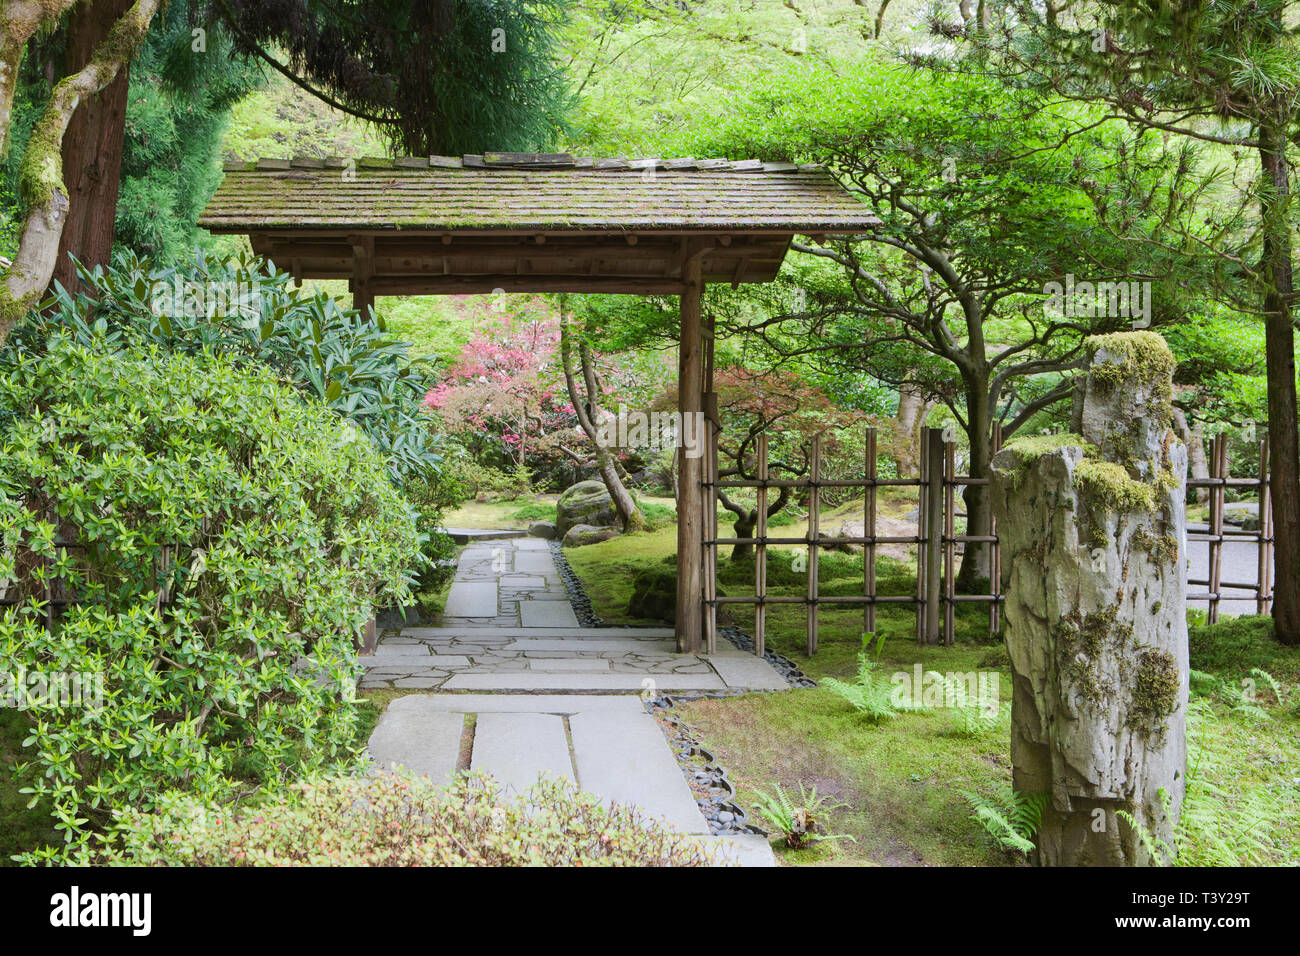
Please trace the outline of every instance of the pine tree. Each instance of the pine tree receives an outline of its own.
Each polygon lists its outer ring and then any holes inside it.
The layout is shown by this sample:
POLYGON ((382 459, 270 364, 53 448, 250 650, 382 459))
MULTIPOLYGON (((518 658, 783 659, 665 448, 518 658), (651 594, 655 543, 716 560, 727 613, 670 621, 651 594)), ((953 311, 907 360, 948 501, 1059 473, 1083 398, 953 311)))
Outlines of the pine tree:
POLYGON ((331 0, 213 0, 212 7, 231 28, 238 46, 342 110, 377 124, 388 136, 395 151, 409 155, 480 153, 486 150, 541 151, 553 145, 562 129, 567 98, 562 70, 553 54, 552 37, 569 0, 331 0), (273 55, 274 48, 287 52, 287 67, 273 55))
MULTIPOLYGON (((1001 21, 983 30, 967 25, 932 24, 942 36, 972 41, 976 69, 998 71, 1007 81, 1039 89, 1048 96, 1104 105, 1140 130, 1231 148, 1238 156, 1254 154, 1258 164, 1249 196, 1254 212, 1243 230, 1226 221, 1213 242, 1188 241, 1188 257, 1209 254, 1220 262, 1215 292, 1226 304, 1264 317, 1270 456, 1273 486, 1275 577, 1273 613, 1278 640, 1300 645, 1300 424, 1297 417, 1292 179, 1288 148, 1300 143, 1300 74, 1297 45, 1300 40, 1300 0, 1095 0, 1089 3, 1018 1, 1003 5, 1001 21)), ((952 68, 952 62, 928 58, 929 64, 952 68)))

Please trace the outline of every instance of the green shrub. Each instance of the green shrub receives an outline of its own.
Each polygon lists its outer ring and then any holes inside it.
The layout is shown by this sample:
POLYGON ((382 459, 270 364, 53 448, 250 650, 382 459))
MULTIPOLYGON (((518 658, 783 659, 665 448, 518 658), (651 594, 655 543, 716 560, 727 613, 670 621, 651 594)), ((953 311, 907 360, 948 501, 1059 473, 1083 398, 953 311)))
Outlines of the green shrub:
POLYGON ((457 489, 459 501, 492 498, 510 500, 528 495, 531 491, 531 483, 527 471, 521 469, 511 473, 483 464, 475 459, 468 451, 456 444, 449 444, 448 455, 444 466, 449 480, 457 489))
POLYGON ((460 490, 445 471, 440 470, 421 477, 411 476, 402 484, 403 495, 415 513, 421 552, 424 558, 417 575, 419 591, 437 590, 454 575, 457 546, 450 536, 438 531, 442 525, 445 512, 457 504, 460 490))
POLYGON ((677 517, 675 507, 665 505, 655 502, 638 502, 646 522, 647 530, 657 530, 675 523, 677 517))
POLYGON ((0 672, 90 672, 103 677, 103 706, 36 709, 21 774, 36 801, 47 799, 67 840, 79 839, 123 805, 148 808, 164 790, 183 787, 213 800, 351 758, 357 637, 375 602, 400 601, 408 591, 405 571, 415 559, 416 532, 410 511, 386 476, 384 462, 364 436, 323 408, 305 402, 267 373, 239 370, 223 359, 101 350, 59 339, 39 358, 12 352, 0 375, 0 578, 20 601, 0 616, 0 672), (46 629, 42 580, 48 578, 55 589, 80 598, 46 629), (65 550, 58 539, 80 543, 65 550))
POLYGON ((426 778, 387 773, 361 777, 330 775, 302 783, 256 807, 230 811, 211 808, 189 795, 168 796, 154 813, 131 812, 122 816, 110 850, 85 856, 85 861, 111 865, 176 866, 701 866, 712 862, 701 842, 643 818, 639 810, 621 805, 610 806, 555 779, 539 782, 521 799, 503 796, 491 778, 461 777, 449 788, 434 787, 426 778))
POLYGON ((11 338, 10 351, 41 351, 50 335, 70 335, 87 345, 115 349, 155 346, 168 351, 194 355, 210 352, 247 367, 265 367, 353 423, 380 451, 395 482, 436 472, 443 462, 422 405, 429 382, 419 363, 412 361, 406 345, 387 333, 382 320, 374 321, 340 305, 325 292, 309 294, 293 287, 290 275, 272 270, 268 262, 254 257, 212 262, 199 253, 183 268, 163 268, 127 253, 119 253, 109 268, 78 269, 83 288, 74 296, 60 288, 11 338))

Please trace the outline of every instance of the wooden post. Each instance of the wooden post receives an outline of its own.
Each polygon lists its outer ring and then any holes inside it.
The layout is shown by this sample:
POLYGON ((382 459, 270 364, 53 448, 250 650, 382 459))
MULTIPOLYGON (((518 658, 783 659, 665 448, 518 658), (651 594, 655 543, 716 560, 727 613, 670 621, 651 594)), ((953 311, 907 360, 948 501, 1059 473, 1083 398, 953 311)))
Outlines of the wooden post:
MULTIPOLYGON (((703 524, 701 488, 704 472, 704 456, 689 458, 679 449, 679 482, 677 540, 676 640, 678 652, 697 653, 701 650, 703 549, 701 545, 703 524)), ((697 427, 703 408, 701 300, 702 294, 701 262, 698 256, 688 256, 683 265, 684 290, 680 296, 679 387, 678 408, 682 418, 682 430, 697 427)))
POLYGON ((360 311, 362 319, 369 319, 373 313, 374 297, 372 282, 373 276, 374 236, 357 235, 349 237, 353 255, 353 273, 350 284, 353 295, 353 307, 360 311))
MULTIPOLYGON (((864 536, 868 539, 864 547, 864 597, 874 598, 876 588, 875 555, 877 489, 875 484, 877 475, 876 429, 868 425, 865 436, 865 478, 867 482, 864 498, 864 536)), ((864 605, 864 633, 875 633, 875 606, 873 601, 864 605)))
POLYGON ((716 654, 717 606, 713 603, 718 595, 716 583, 718 551, 717 493, 716 484, 718 480, 717 437, 721 427, 714 384, 714 356, 713 325, 711 317, 703 317, 703 374, 704 388, 703 403, 705 418, 703 433, 705 440, 705 480, 708 484, 701 488, 701 501, 704 518, 704 539, 710 543, 705 546, 703 567, 705 596, 703 630, 704 643, 707 653, 716 654))
POLYGON ((810 657, 816 652, 818 645, 818 553, 821 453, 821 437, 819 433, 812 440, 810 458, 807 537, 808 543, 807 582, 807 652, 810 657))
POLYGON ((1221 573, 1223 548, 1224 510, 1226 488, 1223 482, 1227 475, 1227 452, 1226 435, 1220 434, 1213 439, 1211 450, 1211 477, 1218 480, 1212 489, 1210 505, 1210 533, 1208 579, 1209 603, 1207 616, 1209 624, 1217 623, 1219 615, 1219 595, 1222 577, 1221 573))
POLYGON ((359 652, 363 655, 370 655, 375 652, 377 645, 377 622, 376 617, 372 615, 364 627, 359 652))
POLYGON ((942 536, 944 525, 944 482, 945 452, 942 429, 931 429, 927 434, 927 468, 924 504, 927 532, 925 592, 925 644, 938 644, 940 639, 942 568, 943 551, 942 536))
POLYGON ((1263 615, 1271 612, 1272 575, 1273 570, 1272 551, 1272 516, 1270 474, 1270 446, 1266 436, 1259 443, 1259 513, 1258 517, 1259 537, 1257 582, 1259 586, 1257 598, 1257 613, 1263 615))
POLYGON ((765 639, 767 580, 767 519, 768 493, 765 484, 769 477, 767 434, 759 434, 756 439, 757 475, 759 486, 756 491, 757 509, 755 557, 756 570, 755 579, 755 654, 761 658, 765 653, 765 639))

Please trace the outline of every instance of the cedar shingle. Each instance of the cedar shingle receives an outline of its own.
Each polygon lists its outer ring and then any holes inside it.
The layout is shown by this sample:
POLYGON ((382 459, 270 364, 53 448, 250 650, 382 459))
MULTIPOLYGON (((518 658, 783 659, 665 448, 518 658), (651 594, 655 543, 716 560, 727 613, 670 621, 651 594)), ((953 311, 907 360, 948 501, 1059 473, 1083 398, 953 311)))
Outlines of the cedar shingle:
POLYGON ((341 176, 339 160, 325 160, 322 168, 281 160, 266 160, 226 169, 225 177, 198 224, 219 233, 277 230, 349 229, 656 230, 786 230, 793 232, 854 232, 875 224, 877 219, 823 167, 752 161, 587 159, 567 155, 488 154, 484 156, 434 157, 429 160, 363 159, 341 176))

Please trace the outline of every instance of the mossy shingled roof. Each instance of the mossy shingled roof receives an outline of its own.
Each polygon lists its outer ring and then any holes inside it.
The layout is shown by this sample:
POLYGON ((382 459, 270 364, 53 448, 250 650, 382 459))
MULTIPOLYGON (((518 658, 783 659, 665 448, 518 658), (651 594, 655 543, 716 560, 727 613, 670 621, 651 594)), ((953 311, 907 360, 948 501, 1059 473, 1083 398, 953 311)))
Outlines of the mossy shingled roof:
POLYGON ((853 233, 878 222, 869 210, 821 166, 718 159, 637 160, 577 158, 564 154, 486 154, 479 156, 349 160, 302 158, 227 164, 224 179, 198 222, 203 228, 222 233, 285 230, 473 229, 502 230, 787 231, 791 233, 853 233))

